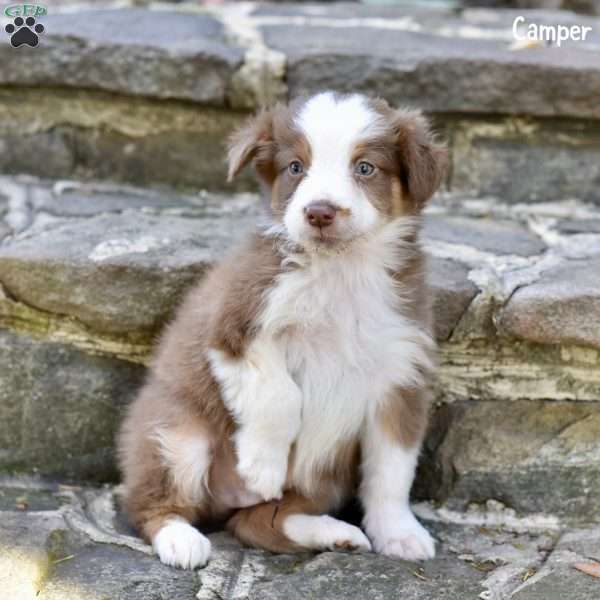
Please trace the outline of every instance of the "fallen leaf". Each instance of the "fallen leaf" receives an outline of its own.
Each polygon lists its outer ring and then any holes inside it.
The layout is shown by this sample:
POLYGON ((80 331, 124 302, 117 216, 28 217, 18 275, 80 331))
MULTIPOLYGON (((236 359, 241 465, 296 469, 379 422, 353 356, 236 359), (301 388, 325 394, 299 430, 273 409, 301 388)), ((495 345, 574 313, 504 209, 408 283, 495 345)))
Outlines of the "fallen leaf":
POLYGON ((496 569, 499 565, 493 561, 489 560, 488 561, 476 562, 471 563, 474 568, 481 572, 490 572, 496 569))
POLYGON ((29 507, 29 503, 27 497, 25 496, 21 496, 15 499, 15 507, 19 510, 25 510, 29 507))
POLYGON ((596 562, 597 563, 577 563, 573 565, 574 568, 593 577, 600 578, 600 563, 596 562))
POLYGON ((509 46, 509 50, 514 51, 525 50, 529 49, 542 48, 546 46, 545 42, 538 40, 530 40, 527 39, 523 40, 516 40, 509 46))

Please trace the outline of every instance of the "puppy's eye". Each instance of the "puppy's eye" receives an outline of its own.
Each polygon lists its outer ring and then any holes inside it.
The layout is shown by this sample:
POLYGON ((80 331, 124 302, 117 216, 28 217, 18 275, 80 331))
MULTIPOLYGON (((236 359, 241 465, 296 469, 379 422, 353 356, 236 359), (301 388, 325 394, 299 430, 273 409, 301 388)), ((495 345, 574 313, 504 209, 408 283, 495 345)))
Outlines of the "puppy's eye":
POLYGON ((296 160, 294 160, 289 164, 288 169, 291 175, 296 176, 297 176, 303 173, 303 166, 301 162, 296 160))
POLYGON ((375 170, 375 168, 372 164, 365 161, 361 161, 356 165, 355 170, 356 174, 363 177, 367 177, 373 174, 375 170))

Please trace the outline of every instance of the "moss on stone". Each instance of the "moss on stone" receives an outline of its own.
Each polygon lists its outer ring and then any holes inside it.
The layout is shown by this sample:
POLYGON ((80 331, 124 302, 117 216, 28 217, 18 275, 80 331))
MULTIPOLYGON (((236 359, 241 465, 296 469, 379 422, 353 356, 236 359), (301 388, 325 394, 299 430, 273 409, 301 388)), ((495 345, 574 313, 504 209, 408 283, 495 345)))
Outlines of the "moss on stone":
MULTIPOLYGON (((5 88, 0 88, 0 142, 11 148, 11 152, 0 155, 0 169, 6 172, 25 172, 47 177, 107 178, 136 183, 164 183, 180 189, 221 189, 226 185, 225 142, 231 131, 246 118, 247 113, 196 105, 190 102, 171 100, 157 100, 81 90, 74 91, 52 88, 5 88)), ((250 189, 250 176, 243 176, 236 185, 237 189, 250 189)))
POLYGON ((90 129, 103 128, 134 138, 174 131, 212 135, 227 132, 245 117, 246 113, 198 106, 189 102, 170 100, 154 100, 108 93, 79 90, 75 93, 68 90, 56 88, 12 88, 0 87, 0 133, 15 131, 24 134, 46 131, 58 125, 69 124, 90 129))
POLYGON ((566 353, 564 347, 523 342, 507 338, 494 338, 487 340, 479 339, 441 344, 441 354, 438 397, 443 400, 476 398, 500 400, 525 398, 587 400, 600 400, 600 369, 594 369, 590 364, 590 354, 580 347, 569 347, 566 353), (584 356, 585 360, 575 358, 584 356))
POLYGON ((64 315, 58 315, 30 307, 20 302, 14 301, 0 295, 0 328, 26 334, 40 341, 54 341, 68 344, 92 354, 114 357, 136 363, 145 364, 148 360, 154 338, 156 332, 134 332, 117 335, 113 335, 101 332, 95 332, 74 318, 64 315))

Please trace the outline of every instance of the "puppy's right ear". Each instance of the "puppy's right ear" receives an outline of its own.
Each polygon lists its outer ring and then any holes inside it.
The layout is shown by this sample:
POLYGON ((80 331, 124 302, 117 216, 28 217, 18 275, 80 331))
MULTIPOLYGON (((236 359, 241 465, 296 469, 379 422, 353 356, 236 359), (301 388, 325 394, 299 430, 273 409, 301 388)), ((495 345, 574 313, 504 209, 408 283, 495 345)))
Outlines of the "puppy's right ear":
POLYGON ((228 149, 228 182, 232 180, 249 162, 254 161, 260 177, 265 180, 269 179, 272 163, 274 146, 273 135, 273 110, 264 110, 260 113, 249 119, 246 123, 233 133, 229 140, 228 149))

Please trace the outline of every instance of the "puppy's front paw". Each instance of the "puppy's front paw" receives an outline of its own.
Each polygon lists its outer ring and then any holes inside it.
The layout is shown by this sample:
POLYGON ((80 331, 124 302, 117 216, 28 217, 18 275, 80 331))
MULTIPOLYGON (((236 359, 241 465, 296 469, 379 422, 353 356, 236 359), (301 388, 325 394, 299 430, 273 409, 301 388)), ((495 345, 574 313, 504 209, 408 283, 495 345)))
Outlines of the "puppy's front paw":
POLYGON ((378 553, 411 561, 416 561, 434 558, 435 554, 435 541, 429 533, 410 512, 390 518, 390 520, 377 518, 365 520, 365 527, 372 542, 374 550, 378 553))
POLYGON ((242 454, 238 463, 237 468, 238 473, 245 483, 249 491, 255 493, 265 501, 282 498, 283 489, 287 475, 287 455, 285 459, 275 456, 268 456, 268 449, 263 456, 256 455, 242 454))
POLYGON ((161 561, 170 566, 186 569, 191 569, 204 566, 208 561, 211 551, 211 545, 209 540, 195 528, 183 520, 173 519, 165 524, 153 538, 153 546, 161 561))
POLYGON ((433 538, 420 524, 418 529, 416 528, 412 531, 408 530, 394 537, 382 540, 376 547, 377 552, 385 555, 399 558, 410 561, 416 561, 434 558, 435 554, 435 544, 433 538))

